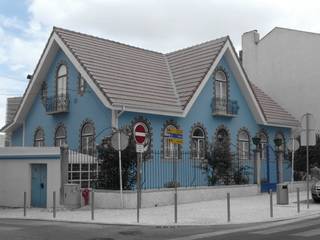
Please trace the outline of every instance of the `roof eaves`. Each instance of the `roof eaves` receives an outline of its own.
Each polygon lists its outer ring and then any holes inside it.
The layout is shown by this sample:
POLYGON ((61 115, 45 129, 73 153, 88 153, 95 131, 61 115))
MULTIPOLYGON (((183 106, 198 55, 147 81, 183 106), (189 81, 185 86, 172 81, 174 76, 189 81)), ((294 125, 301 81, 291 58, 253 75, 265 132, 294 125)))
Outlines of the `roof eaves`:
MULTIPOLYGON (((210 71, 211 67, 210 67, 206 73, 205 72, 204 78, 200 80, 198 84, 194 89, 194 90, 187 100, 184 106, 183 107, 182 105, 183 109, 185 109, 187 105, 188 105, 192 98, 195 93, 201 84, 207 76, 208 72, 210 71)), ((225 38, 225 39, 222 45, 221 46, 219 51, 213 59, 210 65, 211 66, 213 65, 220 53, 224 47, 228 39, 228 35, 227 37, 223 37, 218 39, 215 40, 217 40, 225 38)), ((199 44, 195 46, 201 45, 199 44)))

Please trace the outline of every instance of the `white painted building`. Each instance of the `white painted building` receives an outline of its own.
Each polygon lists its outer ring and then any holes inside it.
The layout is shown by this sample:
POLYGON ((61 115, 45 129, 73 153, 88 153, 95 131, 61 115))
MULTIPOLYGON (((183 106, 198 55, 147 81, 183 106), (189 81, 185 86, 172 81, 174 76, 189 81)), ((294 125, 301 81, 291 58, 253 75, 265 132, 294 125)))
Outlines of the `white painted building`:
POLYGON ((0 147, 4 147, 5 145, 5 134, 0 133, 0 147))
POLYGON ((320 111, 319 107, 320 95, 320 34, 290 29, 276 27, 261 39, 257 30, 244 33, 242 36, 242 51, 241 56, 243 66, 250 80, 263 89, 269 95, 279 103, 299 120, 304 113, 309 112, 315 116, 317 130, 320 130, 320 111))

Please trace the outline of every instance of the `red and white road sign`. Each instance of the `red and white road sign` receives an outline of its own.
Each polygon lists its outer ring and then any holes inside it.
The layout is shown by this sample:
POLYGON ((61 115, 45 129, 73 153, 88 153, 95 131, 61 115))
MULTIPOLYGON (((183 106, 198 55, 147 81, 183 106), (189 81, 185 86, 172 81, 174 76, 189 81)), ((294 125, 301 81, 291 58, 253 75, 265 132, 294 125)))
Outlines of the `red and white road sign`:
POLYGON ((146 138, 147 128, 145 124, 141 122, 139 122, 134 125, 134 129, 133 129, 135 140, 137 144, 144 144, 146 140, 146 138))

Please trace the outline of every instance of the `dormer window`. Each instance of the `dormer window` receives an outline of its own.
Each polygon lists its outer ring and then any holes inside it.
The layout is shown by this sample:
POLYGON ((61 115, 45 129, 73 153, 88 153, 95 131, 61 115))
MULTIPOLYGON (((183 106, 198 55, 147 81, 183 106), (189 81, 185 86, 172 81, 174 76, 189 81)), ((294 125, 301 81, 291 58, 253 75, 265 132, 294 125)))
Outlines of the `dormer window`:
POLYGON ((229 94, 228 87, 229 83, 228 82, 229 80, 227 75, 225 71, 221 69, 219 69, 215 72, 214 77, 214 95, 213 99, 212 104, 213 115, 217 116, 232 117, 237 116, 239 107, 238 106, 237 101, 231 100, 229 99, 228 92, 229 94))
POLYGON ((56 91, 54 96, 51 96, 47 98, 46 105, 46 110, 48 114, 50 114, 65 113, 69 111, 69 99, 67 91, 68 70, 66 64, 63 63, 58 66, 56 74, 56 91))
POLYGON ((227 109, 227 79, 226 75, 222 70, 218 70, 215 75, 215 91, 216 107, 218 108, 219 112, 224 113, 226 113, 227 109))
POLYGON ((65 64, 61 64, 58 69, 57 74, 57 82, 56 95, 59 96, 66 96, 67 92, 67 68, 65 64))

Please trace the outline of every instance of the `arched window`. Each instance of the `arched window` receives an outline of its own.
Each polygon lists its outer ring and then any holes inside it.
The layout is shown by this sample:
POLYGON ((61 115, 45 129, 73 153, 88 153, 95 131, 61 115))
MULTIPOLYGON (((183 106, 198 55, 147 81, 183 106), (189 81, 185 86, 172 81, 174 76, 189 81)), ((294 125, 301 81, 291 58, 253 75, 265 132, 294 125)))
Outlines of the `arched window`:
POLYGON ((284 137, 281 133, 277 133, 275 137, 275 139, 281 139, 281 144, 278 149, 279 151, 284 152, 285 145, 285 141, 284 137))
POLYGON ((94 134, 94 127, 92 123, 91 122, 87 122, 82 126, 81 133, 81 152, 85 154, 93 155, 95 143, 94 134))
POLYGON ((226 112, 227 110, 227 79, 226 75, 223 71, 219 70, 215 73, 215 97, 216 111, 221 112, 226 112))
POLYGON ((204 130, 200 127, 195 127, 192 132, 192 135, 191 150, 193 158, 200 159, 204 159, 206 150, 205 147, 205 134, 204 130))
POLYGON ((172 144, 174 143, 170 142, 169 134, 169 130, 174 129, 178 129, 173 125, 167 125, 164 131, 164 140, 163 138, 164 143, 163 145, 164 149, 163 150, 164 154, 164 158, 169 159, 173 159, 173 157, 177 155, 179 149, 177 144, 172 144))
POLYGON ((268 139, 267 135, 263 132, 261 132, 260 135, 261 151, 262 161, 267 160, 267 151, 268 139))
POLYGON ((34 146, 37 147, 43 147, 44 145, 44 132, 42 128, 38 128, 35 132, 34 137, 34 146))
POLYGON ((55 136, 55 146, 58 147, 62 146, 62 145, 66 144, 66 130, 64 126, 60 126, 56 129, 55 136))
POLYGON ((56 93, 57 97, 61 97, 66 96, 67 92, 67 69, 66 65, 62 64, 61 64, 58 69, 57 73, 56 86, 56 93))
POLYGON ((221 143, 225 142, 226 140, 227 142, 228 136, 229 138, 227 130, 223 128, 221 128, 217 131, 216 136, 216 140, 221 143))
POLYGON ((244 130, 240 130, 238 136, 238 151, 239 161, 245 161, 249 160, 250 156, 250 144, 249 140, 250 140, 248 132, 244 130))

